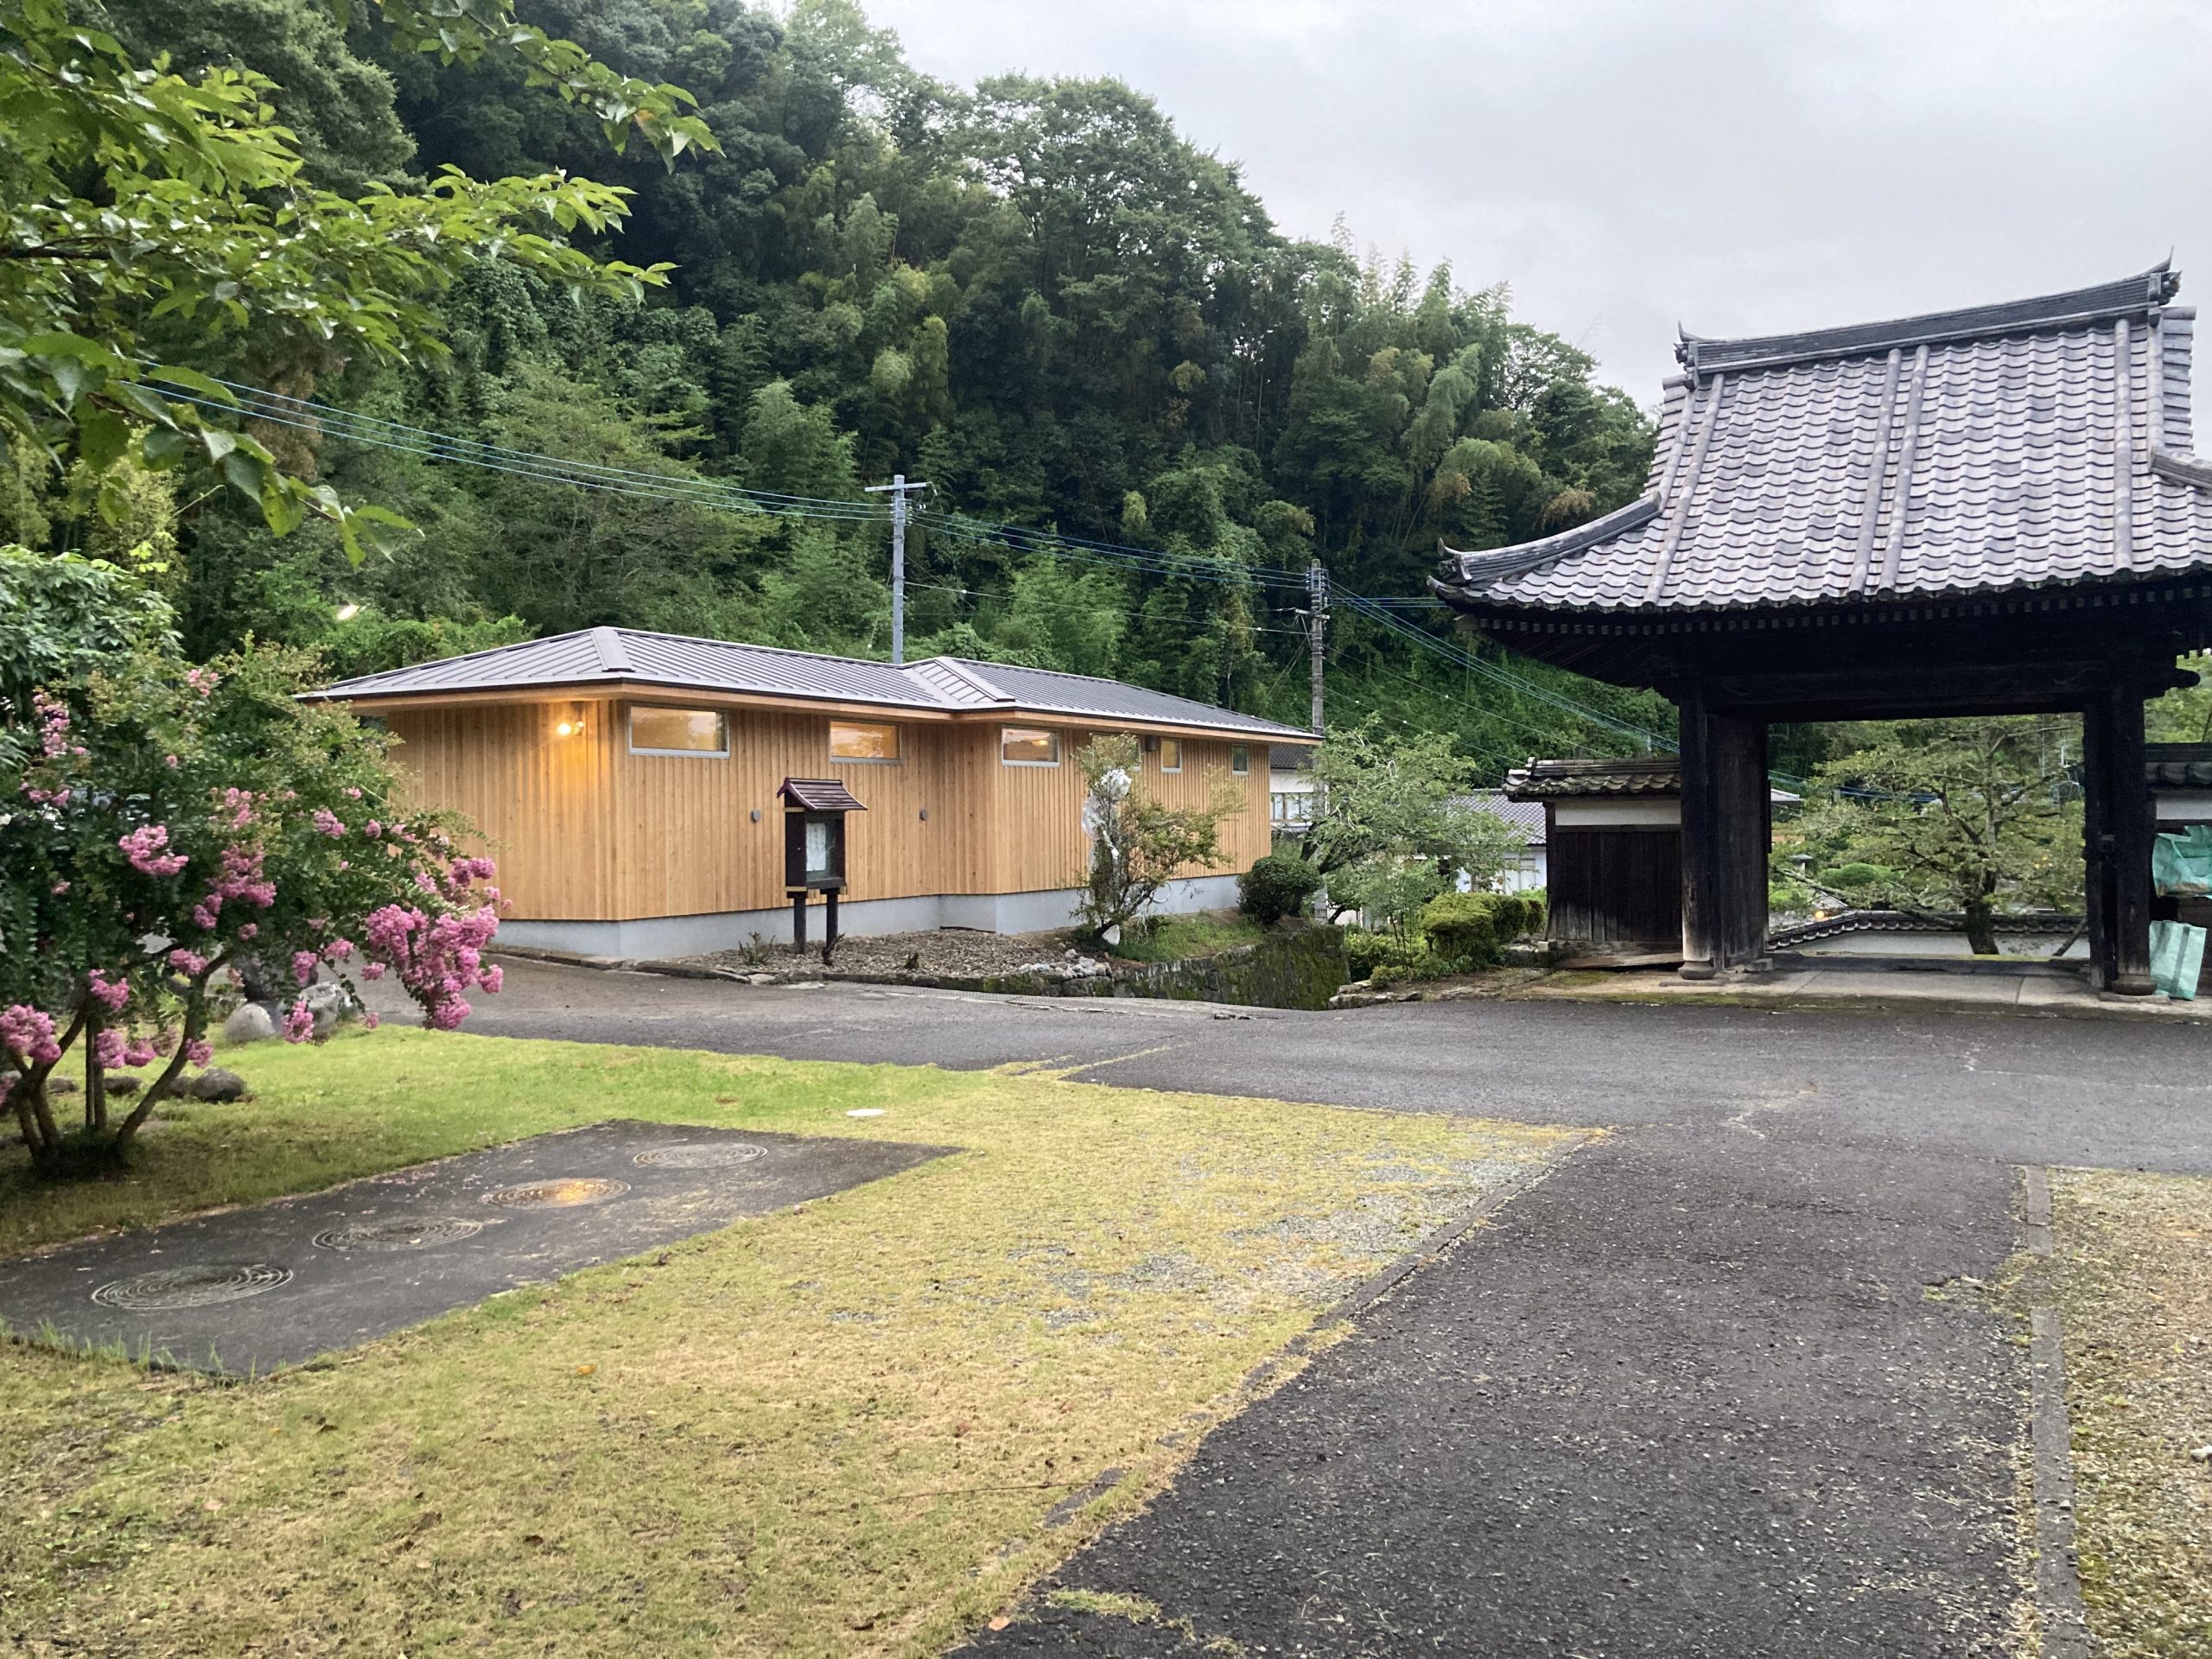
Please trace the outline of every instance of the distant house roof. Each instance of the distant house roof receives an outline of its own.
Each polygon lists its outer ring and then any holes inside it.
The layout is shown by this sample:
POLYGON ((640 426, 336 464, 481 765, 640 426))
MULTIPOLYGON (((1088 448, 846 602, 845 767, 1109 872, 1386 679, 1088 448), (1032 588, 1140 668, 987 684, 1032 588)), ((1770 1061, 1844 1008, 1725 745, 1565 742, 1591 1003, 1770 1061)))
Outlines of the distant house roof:
POLYGON ((1270 771, 1311 774, 1313 769, 1314 749, 1311 744, 1270 749, 1270 771))
POLYGON ((1541 847, 1545 842, 1547 828, 1543 806, 1540 801, 1511 798, 1502 789, 1477 790, 1463 798, 1469 804, 1495 815, 1522 832, 1531 846, 1541 847))
POLYGON ((2188 386, 2194 311, 2170 304, 2179 278, 2164 264, 2135 277, 2042 298, 1805 334, 1723 340, 1684 335, 1677 352, 1687 372, 1669 381, 1648 489, 1637 501, 1588 524, 1516 546, 1470 553, 1445 549, 1433 588, 1469 608, 1684 612, 1986 593, 2102 578, 2151 575, 2212 565, 2212 467, 2192 459, 2188 386))
POLYGON ((1313 734, 1288 726, 1116 681, 945 657, 901 665, 625 628, 597 627, 340 681, 310 695, 325 699, 435 698, 469 692, 630 686, 745 694, 952 714, 969 713, 1073 716, 1247 734, 1272 742, 1313 743, 1313 734))
MULTIPOLYGON (((1668 754, 1620 758, 1530 760, 1526 766, 1508 772, 1503 794, 1510 801, 1536 803, 1561 798, 1678 798, 1682 787, 1679 756, 1668 754)), ((1770 800, 1776 804, 1797 804, 1802 797, 1770 785, 1770 800)))

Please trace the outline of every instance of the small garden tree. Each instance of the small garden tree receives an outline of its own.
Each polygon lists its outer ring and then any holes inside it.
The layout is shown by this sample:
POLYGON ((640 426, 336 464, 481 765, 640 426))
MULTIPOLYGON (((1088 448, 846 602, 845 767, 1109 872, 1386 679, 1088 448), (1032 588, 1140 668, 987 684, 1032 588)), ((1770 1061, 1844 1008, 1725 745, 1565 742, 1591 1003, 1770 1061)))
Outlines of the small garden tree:
POLYGON ((1314 770, 1323 802, 1300 849, 1327 880, 1333 913, 1360 909, 1399 929, 1430 899, 1452 887, 1462 874, 1477 888, 1486 887, 1526 847, 1523 835, 1471 798, 1475 766, 1453 750, 1449 734, 1430 731, 1397 738, 1379 733, 1370 722, 1331 733, 1316 754, 1314 770))
POLYGON ((1830 793, 1809 804, 1802 821, 1802 841, 1819 862, 1815 876, 1805 878, 1855 903, 1959 910, 1975 954, 1996 954, 1995 915, 2010 906, 2074 906, 2082 898, 2081 804, 2066 771, 2068 754, 2080 753, 2075 729, 2034 715, 1974 720, 1872 722, 1852 728, 1853 750, 1822 766, 1813 780, 1830 793))
POLYGON ((1243 809, 1243 794, 1228 777, 1215 778, 1205 805, 1173 809, 1149 797, 1139 783, 1140 752, 1135 738, 1119 734, 1093 739, 1076 756, 1087 785, 1083 821, 1092 844, 1085 891, 1078 912, 1080 929, 1086 936, 1109 942, 1148 909, 1165 884, 1185 867, 1218 868, 1225 861, 1219 840, 1222 823, 1243 809))
MULTIPOLYGON (((499 971, 481 960, 497 922, 491 861, 461 853, 458 821, 401 807, 383 738, 338 708, 299 701, 313 658, 258 647, 195 667, 170 649, 162 613, 131 579, 110 568, 0 548, 0 1095, 35 1160, 52 1167, 69 1148, 48 1085, 73 1049, 86 1057, 85 1143, 119 1154, 190 1065, 207 1063, 210 990, 222 974, 245 960, 279 965, 302 990, 325 968, 397 977, 435 1027, 459 1024, 471 988, 498 989, 499 971), (124 1118, 110 1122, 104 1083, 109 1071, 159 1065, 124 1118), (96 663, 67 646, 67 628, 113 641, 118 654, 96 663)), ((283 1017, 284 1035, 302 1041, 315 1020, 303 996, 283 1017)))

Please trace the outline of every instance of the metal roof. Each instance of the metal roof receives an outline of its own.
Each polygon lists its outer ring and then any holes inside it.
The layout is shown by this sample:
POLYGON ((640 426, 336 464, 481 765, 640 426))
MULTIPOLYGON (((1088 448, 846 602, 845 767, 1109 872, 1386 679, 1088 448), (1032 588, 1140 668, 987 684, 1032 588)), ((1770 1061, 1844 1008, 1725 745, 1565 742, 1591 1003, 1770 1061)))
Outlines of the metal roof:
POLYGON ((1522 832, 1532 848, 1544 845, 1546 836, 1546 814, 1541 801, 1510 798, 1503 789, 1480 789, 1460 799, 1466 804, 1494 815, 1522 832))
POLYGON ((1243 732, 1269 740, 1286 738, 1318 741, 1310 732, 1116 681, 1013 665, 962 659, 941 658, 997 691, 1018 710, 1243 732))
POLYGON ((2171 304, 2179 277, 2163 265, 2132 278, 2042 298, 1806 334, 1720 341, 1685 335, 1677 352, 1688 372, 1668 382, 1654 462, 1643 496, 1610 516, 1538 541, 1482 552, 1445 550, 1433 588, 1468 608, 1638 613, 1739 609, 1984 593, 2212 567, 2212 467, 2192 458, 2188 383, 2194 311, 2171 304))
POLYGON ((1315 741, 1310 732, 1111 680, 944 657, 903 665, 604 626, 340 681, 308 695, 323 700, 437 696, 467 692, 631 684, 766 696, 946 713, 982 712, 1080 716, 1250 735, 1274 741, 1315 741))

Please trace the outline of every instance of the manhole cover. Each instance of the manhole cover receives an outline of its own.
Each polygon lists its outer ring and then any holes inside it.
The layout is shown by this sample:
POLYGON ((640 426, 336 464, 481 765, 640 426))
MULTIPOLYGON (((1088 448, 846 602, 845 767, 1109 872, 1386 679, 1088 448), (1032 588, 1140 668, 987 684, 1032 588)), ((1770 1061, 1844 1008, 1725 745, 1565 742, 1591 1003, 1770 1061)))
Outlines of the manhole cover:
POLYGON ((388 1251, 432 1248, 466 1238, 483 1230, 483 1222, 454 1217, 410 1218, 402 1217, 355 1223, 317 1234, 312 1242, 320 1248, 340 1251, 388 1251))
POLYGON ((192 1308, 245 1299, 285 1284, 293 1276, 289 1268, 263 1263, 247 1264, 208 1264, 155 1270, 103 1285, 92 1293, 94 1302, 124 1311, 156 1311, 192 1308))
POLYGON ((763 1157, 766 1148, 748 1143, 677 1143, 637 1154, 634 1161, 637 1166, 690 1170, 727 1167, 763 1157))
POLYGON ((629 1190, 626 1183, 610 1179, 590 1178, 574 1178, 531 1183, 493 1190, 484 1194, 483 1202, 503 1207, 572 1207, 594 1204, 616 1197, 629 1190))

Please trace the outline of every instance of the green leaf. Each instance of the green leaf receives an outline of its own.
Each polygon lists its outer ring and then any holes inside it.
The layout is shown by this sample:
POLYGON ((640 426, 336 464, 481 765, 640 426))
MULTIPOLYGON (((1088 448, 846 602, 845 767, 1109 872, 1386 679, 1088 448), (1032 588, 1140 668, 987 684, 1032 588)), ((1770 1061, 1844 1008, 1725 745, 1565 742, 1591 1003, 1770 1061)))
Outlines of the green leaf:
POLYGON ((127 449, 131 428, 118 414, 98 407, 87 409, 79 420, 79 448, 81 458, 93 471, 104 471, 115 462, 127 449))
POLYGON ((229 389, 200 372, 180 365, 164 365, 147 372, 147 378, 178 385, 201 397, 228 405, 235 405, 238 400, 229 389))

